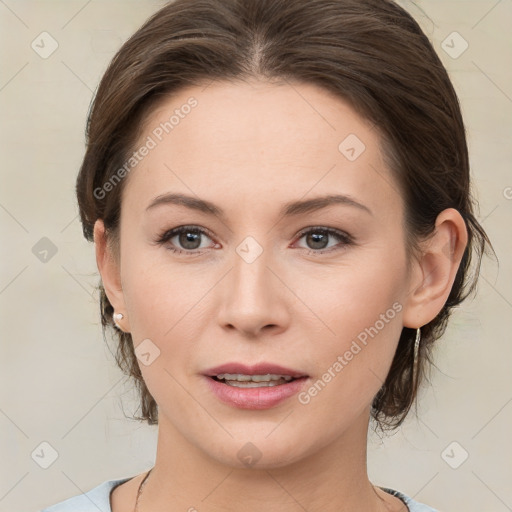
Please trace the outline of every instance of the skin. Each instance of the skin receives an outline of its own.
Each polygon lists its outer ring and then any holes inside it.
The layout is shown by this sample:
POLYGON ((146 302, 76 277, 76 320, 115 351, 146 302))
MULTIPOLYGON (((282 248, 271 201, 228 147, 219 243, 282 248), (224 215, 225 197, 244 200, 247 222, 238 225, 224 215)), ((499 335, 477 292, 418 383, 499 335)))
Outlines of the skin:
MULTIPOLYGON (((192 95, 199 103, 129 174, 123 193, 120 226, 120 257, 107 245, 102 220, 95 223, 96 258, 106 292, 116 312, 124 314, 119 326, 133 337, 135 348, 148 337, 161 353, 148 367, 139 362, 145 381, 160 409, 156 463, 139 502, 139 511, 248 511, 407 511, 404 503, 369 482, 366 464, 367 433, 371 404, 390 368, 402 327, 419 328, 433 319, 445 304, 468 238, 464 222, 458 211, 449 208, 439 215, 433 237, 422 243, 422 256, 407 267, 403 203, 394 178, 382 161, 379 132, 342 100, 311 84, 272 84, 254 81, 245 83, 218 82, 207 87, 190 87, 167 99, 148 118, 140 139, 141 143, 192 95), (307 405, 295 396, 268 410, 237 409, 219 401, 204 384, 203 370, 231 361, 253 364, 266 361, 297 369, 310 376, 305 389, 318 380, 365 328, 372 326, 396 302, 402 308, 307 405), (346 194, 372 211, 341 203, 285 219, 279 213, 284 203, 335 193, 346 194), (206 199, 226 211, 224 219, 169 203, 146 210, 155 197, 169 191, 206 199), (162 245, 155 242, 163 232, 182 225, 194 225, 210 232, 201 238, 199 250, 176 236, 162 245), (300 231, 321 226, 350 234, 355 242, 347 245, 330 235, 324 248, 300 231), (349 161, 337 148, 349 134, 355 134, 367 147, 355 161, 349 161), (235 250, 248 235, 255 239, 264 252, 249 264, 235 250), (245 467, 236 454, 249 441, 262 453, 253 467, 245 467), (193 256, 171 252, 172 247, 197 253, 193 256)), ((111 495, 113 511, 132 510, 143 473, 116 488, 111 495)))

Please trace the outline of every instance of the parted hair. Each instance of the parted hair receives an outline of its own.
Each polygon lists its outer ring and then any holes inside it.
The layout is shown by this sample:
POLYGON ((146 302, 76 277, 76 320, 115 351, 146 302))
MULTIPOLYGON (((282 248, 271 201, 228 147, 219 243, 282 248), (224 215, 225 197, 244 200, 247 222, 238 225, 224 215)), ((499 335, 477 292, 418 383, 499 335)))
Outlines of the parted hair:
MULTIPOLYGON (((411 15, 391 0, 176 0, 167 4, 147 20, 122 46, 113 58, 102 78, 90 108, 86 131, 86 150, 77 179, 76 190, 84 236, 91 242, 96 219, 104 220, 108 241, 118 248, 123 180, 106 193, 98 194, 128 159, 140 134, 144 122, 161 101, 185 87, 217 81, 263 80, 277 82, 300 82, 314 84, 346 101, 360 115, 371 122, 380 135, 382 153, 404 199, 407 254, 412 258, 419 253, 419 241, 432 235, 437 215, 447 207, 458 210, 467 225, 468 242, 447 301, 438 315, 421 329, 417 371, 413 373, 415 329, 403 328, 389 373, 373 400, 371 414, 381 428, 395 429, 404 421, 433 362, 431 349, 444 332, 452 310, 475 290, 483 253, 492 246, 475 213, 476 204, 471 194, 468 150, 459 101, 447 72, 426 35, 411 15)), ((113 310, 100 279, 99 287, 101 318, 104 336, 110 328, 116 342, 116 361, 124 373, 134 379, 140 398, 140 414, 134 418, 151 424, 158 423, 158 409, 142 378, 130 334, 113 328, 113 310)))

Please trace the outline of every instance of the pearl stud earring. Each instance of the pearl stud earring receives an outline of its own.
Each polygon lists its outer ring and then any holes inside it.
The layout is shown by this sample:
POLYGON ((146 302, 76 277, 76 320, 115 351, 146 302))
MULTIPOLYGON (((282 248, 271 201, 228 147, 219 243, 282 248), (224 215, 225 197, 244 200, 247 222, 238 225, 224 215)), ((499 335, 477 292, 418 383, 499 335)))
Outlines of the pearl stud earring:
POLYGON ((125 316, 121 313, 114 313, 113 316, 113 321, 115 325, 118 329, 121 329, 120 325, 118 324, 118 320, 122 320, 124 317, 125 316))

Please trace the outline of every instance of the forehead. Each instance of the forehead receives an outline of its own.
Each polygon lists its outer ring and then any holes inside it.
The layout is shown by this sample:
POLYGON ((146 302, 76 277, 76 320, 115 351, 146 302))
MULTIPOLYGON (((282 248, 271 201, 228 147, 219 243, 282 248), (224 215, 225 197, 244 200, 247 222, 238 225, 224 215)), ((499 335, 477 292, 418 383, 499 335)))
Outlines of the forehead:
POLYGON ((311 194, 337 191, 355 195, 376 193, 389 186, 391 178, 382 161, 379 134, 370 122, 358 115, 346 101, 315 85, 306 83, 271 83, 253 81, 233 83, 221 82, 183 89, 162 101, 146 119, 136 148, 150 147, 131 172, 126 186, 128 194, 135 189, 140 200, 171 190, 196 194, 206 199, 215 192, 216 200, 220 189, 225 196, 239 202, 250 196, 258 195, 263 202, 268 197, 285 200, 311 194))

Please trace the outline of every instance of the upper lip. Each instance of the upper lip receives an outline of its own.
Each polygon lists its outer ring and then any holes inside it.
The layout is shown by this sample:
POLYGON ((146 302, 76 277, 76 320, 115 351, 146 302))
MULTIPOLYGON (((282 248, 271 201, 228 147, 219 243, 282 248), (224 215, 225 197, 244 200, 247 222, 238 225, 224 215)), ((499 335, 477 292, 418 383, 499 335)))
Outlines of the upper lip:
POLYGON ((230 362, 209 369, 204 372, 204 375, 212 377, 222 374, 262 375, 270 374, 290 376, 296 378, 307 377, 306 373, 271 363, 264 362, 253 365, 247 365, 235 362, 230 362))

